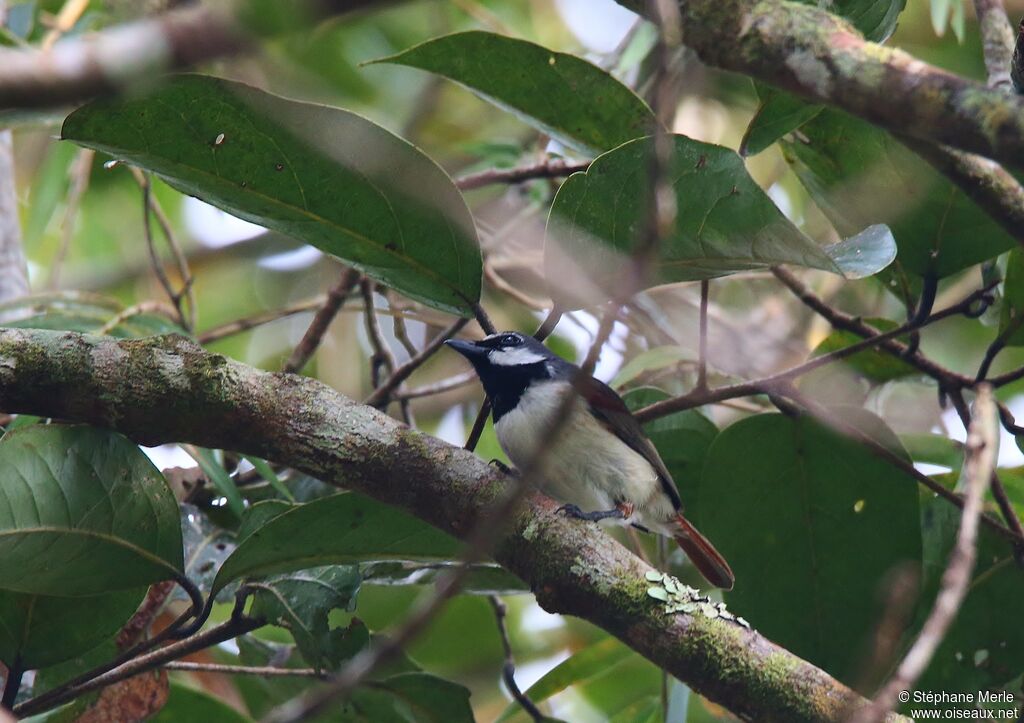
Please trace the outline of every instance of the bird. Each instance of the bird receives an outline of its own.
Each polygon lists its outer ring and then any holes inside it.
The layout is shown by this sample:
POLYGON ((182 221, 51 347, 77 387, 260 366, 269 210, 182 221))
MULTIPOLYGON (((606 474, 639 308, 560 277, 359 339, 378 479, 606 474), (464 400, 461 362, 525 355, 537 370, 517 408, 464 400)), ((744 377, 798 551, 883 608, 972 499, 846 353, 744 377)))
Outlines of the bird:
POLYGON ((710 584, 731 591, 736 578, 724 557, 683 515, 681 501, 675 483, 655 447, 617 392, 556 354, 535 338, 515 331, 494 333, 478 341, 451 339, 444 342, 471 362, 491 403, 495 431, 501 447, 515 466, 522 470, 543 447, 545 463, 539 486, 546 494, 565 504, 558 509, 568 516, 593 521, 614 520, 673 538, 710 584), (580 395, 552 441, 545 440, 565 398, 575 387, 580 395))

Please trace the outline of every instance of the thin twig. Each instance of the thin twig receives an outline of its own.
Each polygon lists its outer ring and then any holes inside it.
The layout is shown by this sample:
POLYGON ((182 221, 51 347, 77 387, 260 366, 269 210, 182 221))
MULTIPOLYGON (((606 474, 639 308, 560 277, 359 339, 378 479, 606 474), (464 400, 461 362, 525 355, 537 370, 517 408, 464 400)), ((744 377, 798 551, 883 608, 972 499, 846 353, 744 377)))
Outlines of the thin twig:
POLYGON ((709 292, 709 280, 701 280, 700 286, 699 328, 698 349, 698 368, 696 384, 696 389, 707 390, 708 344, 708 314, 709 292))
POLYGON ((147 313, 154 313, 165 317, 176 324, 180 318, 176 309, 161 301, 147 300, 121 310, 95 332, 99 335, 109 334, 121 324, 136 316, 147 313))
POLYGON ((584 171, 590 166, 589 162, 572 164, 560 159, 550 159, 532 165, 508 169, 490 169, 477 173, 463 176, 455 180, 456 186, 461 190, 470 190, 493 184, 514 184, 541 178, 556 178, 570 175, 576 172, 584 171))
POLYGON ((285 668, 265 666, 248 666, 182 661, 170 661, 160 666, 168 670, 173 670, 193 672, 205 672, 220 673, 230 675, 248 675, 264 677, 304 677, 322 679, 328 678, 323 672, 312 668, 285 668))
POLYGON ((51 28, 44 37, 39 47, 45 51, 50 50, 59 39, 73 28, 89 5, 89 0, 67 0, 57 15, 51 28))
POLYGON ((965 297, 961 302, 932 314, 920 326, 915 327, 908 323, 883 333, 872 329, 872 335, 851 345, 814 357, 803 363, 769 376, 760 379, 712 389, 697 388, 686 394, 660 401, 638 410, 634 415, 643 423, 666 415, 704 405, 755 394, 764 394, 816 369, 843 359, 876 346, 885 347, 887 343, 916 328, 921 328, 937 321, 965 313, 981 298, 988 293, 988 289, 980 289, 965 297))
POLYGON ((394 394, 401 384, 417 369, 421 366, 439 350, 445 341, 459 332, 469 320, 464 318, 460 318, 433 338, 419 351, 406 362, 394 369, 388 378, 383 381, 363 403, 367 405, 379 407, 384 406, 394 397, 403 400, 409 399, 409 395, 394 394))
POLYGON ((274 321, 294 315, 319 309, 324 306, 327 296, 324 294, 311 299, 278 309, 274 309, 238 319, 210 329, 198 334, 197 339, 199 343, 205 345, 274 321))
POLYGON ((515 666, 513 652, 506 624, 507 606, 497 595, 489 595, 488 598, 493 610, 505 657, 502 674, 503 680, 514 700, 520 705, 533 721, 544 721, 544 716, 532 700, 522 692, 515 679, 515 666))
POLYGON ((359 272, 347 266, 341 273, 337 281, 329 290, 323 304, 317 312, 299 343, 292 352, 281 370, 287 373, 298 373, 306 364, 319 346, 323 337, 334 318, 360 278, 359 272))
POLYGON ((169 220, 152 192, 152 183, 149 175, 136 168, 131 168, 132 174, 143 192, 143 208, 144 232, 153 270, 172 303, 178 312, 179 322, 185 330, 192 331, 195 326, 197 309, 192 288, 193 281, 185 255, 177 241, 169 220), (176 289, 165 271, 163 263, 157 250, 151 220, 151 215, 156 218, 168 246, 176 263, 181 281, 181 287, 176 289), (183 309, 183 300, 187 301, 189 310, 187 316, 183 309))
MULTIPOLYGON (((1010 501, 998 472, 994 471, 990 483, 992 495, 996 502, 1001 514, 1007 525, 1018 537, 1022 541, 1014 546, 1014 556, 1024 566, 1024 529, 1019 518, 1010 501)), ((972 417, 961 390, 954 390, 949 393, 949 397, 966 429, 970 429, 972 417)), ((1016 427, 1014 418, 1006 406, 997 400, 995 403, 1000 423, 1013 434, 1016 427)))
POLYGON ((986 350, 984 357, 979 367, 976 377, 976 381, 982 381, 986 379, 992 363, 1001 350, 1004 349, 1010 339, 1024 324, 1024 313, 1018 313, 996 337, 986 350))
POLYGON ((411 399, 418 398, 440 394, 468 385, 477 379, 475 373, 471 371, 468 371, 431 384, 427 384, 394 394, 397 399, 411 399))
POLYGON ((50 272, 47 282, 47 287, 52 290, 58 288, 60 279, 60 273, 74 234, 75 222, 80 206, 81 197, 87 188, 90 180, 93 160, 95 156, 95 150, 83 148, 79 150, 69 170, 71 179, 65 204, 64 214, 61 223, 61 240, 60 245, 50 264, 50 272))
MULTIPOLYGON (((855 317, 835 309, 815 294, 789 271, 781 267, 773 267, 771 271, 775 277, 791 290, 803 303, 828 320, 834 327, 852 332, 863 337, 873 337, 881 335, 879 331, 855 317)), ((931 377, 939 380, 941 385, 947 388, 970 387, 974 380, 940 365, 917 352, 911 353, 907 345, 894 339, 890 339, 883 342, 880 347, 931 377)))
POLYGON ((979 24, 979 28, 983 44, 983 53, 988 76, 988 87, 1008 90, 1011 89, 1010 71, 1014 52, 1014 34, 1002 0, 974 0, 974 5, 979 24))
POLYGON ((14 712, 22 718, 45 711, 92 691, 162 666, 166 663, 234 638, 258 628, 265 624, 262 620, 249 618, 238 613, 236 608, 236 613, 228 621, 207 631, 195 634, 185 639, 131 659, 104 673, 91 678, 79 684, 68 686, 66 684, 16 706, 14 712))
POLYGON ((931 612, 914 642, 891 678, 882 688, 871 704, 856 712, 852 718, 853 723, 873 723, 882 719, 896 706, 898 693, 910 690, 928 665, 954 619, 966 594, 976 559, 976 542, 985 489, 995 469, 998 445, 998 427, 992 389, 989 385, 980 385, 975 403, 974 421, 968 433, 964 471, 966 480, 966 498, 955 544, 940 582, 940 588, 931 612))
POLYGON ((385 370, 390 375, 396 370, 397 363, 389 345, 385 339, 376 311, 373 282, 365 277, 360 282, 361 293, 364 303, 364 316, 366 331, 373 353, 370 360, 372 385, 376 389, 381 383, 381 371, 385 370))
POLYGON ((409 336, 404 314, 408 309, 408 305, 404 303, 398 295, 389 289, 386 294, 388 305, 393 313, 393 330, 396 338, 406 351, 410 358, 415 356, 418 351, 409 336))

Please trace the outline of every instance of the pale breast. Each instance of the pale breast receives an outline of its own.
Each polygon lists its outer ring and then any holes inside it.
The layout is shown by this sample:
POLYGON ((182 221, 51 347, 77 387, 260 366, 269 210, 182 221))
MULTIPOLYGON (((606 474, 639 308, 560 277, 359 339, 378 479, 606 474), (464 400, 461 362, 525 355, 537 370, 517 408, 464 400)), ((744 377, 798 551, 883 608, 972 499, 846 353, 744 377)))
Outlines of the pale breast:
POLYGON ((663 496, 657 474, 649 462, 600 424, 587 410, 583 401, 579 402, 566 421, 556 442, 550 443, 546 436, 552 420, 559 409, 562 397, 571 387, 563 380, 535 384, 523 394, 517 407, 501 417, 495 426, 499 441, 513 463, 521 469, 530 463, 536 451, 543 446, 547 451, 542 487, 550 495, 565 502, 576 504, 586 511, 611 509, 618 501, 628 501, 640 506, 647 506, 653 497, 663 496))

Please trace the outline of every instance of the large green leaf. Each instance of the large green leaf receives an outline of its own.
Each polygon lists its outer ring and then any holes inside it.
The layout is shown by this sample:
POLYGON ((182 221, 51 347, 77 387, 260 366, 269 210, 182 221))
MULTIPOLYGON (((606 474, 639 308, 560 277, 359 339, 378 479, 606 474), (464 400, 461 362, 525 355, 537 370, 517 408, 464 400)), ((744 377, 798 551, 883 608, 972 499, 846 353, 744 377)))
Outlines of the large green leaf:
POLYGON ((0 550, 0 587, 23 593, 66 596, 96 595, 127 589, 178 576, 183 568, 182 538, 177 503, 161 475, 138 447, 119 434, 83 426, 33 425, 6 435, 0 443, 0 550))
MULTIPOLYGON (((950 629, 935 653, 930 666, 919 682, 919 689, 955 692, 984 690, 1004 686, 1024 673, 1024 626, 1020 625, 1020 602, 1024 597, 1024 572, 1016 565, 1010 544, 982 525, 979 529, 976 563, 967 595, 950 629)), ((921 610, 923 616, 931 610, 941 575, 946 567, 960 521, 960 512, 936 497, 922 502, 922 524, 924 544, 924 579, 921 610)))
POLYGON ((221 568, 213 586, 214 593, 230 582, 243 577, 264 576, 321 566, 343 564, 372 560, 402 560, 451 559, 458 555, 461 545, 456 539, 401 511, 355 493, 343 493, 304 504, 271 518, 239 542, 238 547, 221 568))
POLYGON ((744 419, 723 430, 710 447, 700 484, 698 524, 731 562, 737 578, 735 590, 725 595, 731 609, 739 612, 766 636, 848 682, 857 680, 877 622, 878 607, 876 594, 886 575, 898 565, 921 563, 921 544, 916 482, 859 445, 808 419, 767 414, 744 419))
POLYGON ((454 80, 547 134, 584 151, 599 153, 650 133, 656 121, 651 109, 631 90, 605 71, 575 56, 552 51, 532 43, 486 32, 472 31, 449 35, 428 41, 396 55, 374 61, 399 64, 426 70, 454 80))
POLYGON ((251 614, 288 629, 301 653, 309 664, 318 669, 334 669, 361 649, 368 640, 355 640, 345 629, 329 627, 328 614, 334 609, 353 610, 361 581, 358 567, 354 565, 329 565, 273 577, 253 585, 254 592, 251 614))
POLYGON ((798 128, 821 112, 824 106, 807 103, 801 99, 786 92, 761 83, 754 82, 755 89, 760 101, 759 107, 750 122, 741 142, 739 151, 742 156, 756 155, 769 147, 780 138, 798 128))
POLYGON ((935 274, 941 278, 1014 247, 1015 241, 984 212, 943 176, 884 131, 836 110, 826 110, 800 128, 805 140, 783 142, 783 150, 791 166, 814 200, 841 234, 855 233, 866 225, 883 223, 890 227, 898 246, 897 262, 907 271, 919 275, 935 274))
POLYGON ((236 82, 196 75, 182 75, 163 82, 150 93, 93 101, 72 113, 63 124, 62 137, 153 171, 174 187, 247 220, 299 238, 341 258, 384 283, 435 308, 468 315, 480 292, 481 260, 472 218, 461 196, 445 172, 413 146, 370 121, 345 110, 287 100, 236 82))
MULTIPOLYGON (((832 247, 820 247, 790 223, 748 174, 741 159, 733 150, 675 135, 672 153, 665 172, 676 194, 677 212, 674 229, 658 248, 652 283, 698 280, 785 263, 827 270, 853 277, 864 276, 884 268, 894 257, 895 247, 886 229, 876 229, 832 247)), ((593 295, 610 296, 620 290, 630 266, 627 259, 649 224, 648 193, 653 142, 649 137, 631 141, 597 158, 585 173, 573 174, 558 190, 549 216, 545 254, 546 272, 551 293, 571 307, 594 301, 593 295)))
POLYGON ((24 668, 33 669, 50 666, 73 658, 92 649, 117 632, 136 610, 145 593, 145 588, 87 597, 60 597, 31 595, 0 590, 0 659, 9 666, 17 659, 24 668))

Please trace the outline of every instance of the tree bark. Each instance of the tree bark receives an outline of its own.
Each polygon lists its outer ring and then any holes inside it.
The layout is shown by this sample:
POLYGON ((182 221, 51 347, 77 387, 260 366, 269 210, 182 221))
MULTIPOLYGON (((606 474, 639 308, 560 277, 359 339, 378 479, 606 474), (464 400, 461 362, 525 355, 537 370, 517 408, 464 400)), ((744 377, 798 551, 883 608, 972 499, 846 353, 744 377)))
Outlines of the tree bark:
MULTIPOLYGON (((0 329, 0 408, 10 412, 34 414, 113 428, 145 445, 186 442, 260 456, 402 508, 458 538, 467 534, 482 511, 500 494, 508 478, 475 455, 407 427, 372 408, 354 402, 315 380, 295 375, 264 372, 207 352, 186 337, 170 336, 129 340, 41 330, 0 329)), ((537 492, 512 519, 494 551, 495 560, 529 583, 542 607, 551 612, 575 615, 598 625, 705 696, 745 718, 761 721, 840 721, 865 701, 826 673, 736 622, 699 615, 665 614, 663 604, 647 595, 645 573, 652 569, 596 527, 557 515, 555 502, 537 492)))
MULTIPOLYGON (((708 65, 739 72, 816 102, 831 104, 889 130, 986 156, 1017 168, 1024 166, 1024 99, 970 80, 919 60, 901 50, 866 41, 848 22, 815 6, 777 0, 688 0, 679 3, 683 41, 708 65)), ((642 15, 651 13, 648 0, 616 0, 622 5, 642 15)))

